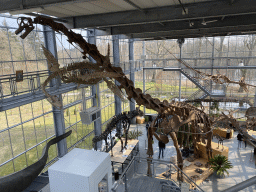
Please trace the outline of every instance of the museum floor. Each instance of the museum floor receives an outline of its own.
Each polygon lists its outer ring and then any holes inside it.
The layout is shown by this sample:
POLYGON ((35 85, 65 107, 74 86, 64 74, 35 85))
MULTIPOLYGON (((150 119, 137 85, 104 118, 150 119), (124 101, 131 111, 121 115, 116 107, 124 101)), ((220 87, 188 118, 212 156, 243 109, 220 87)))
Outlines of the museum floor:
MULTIPOLYGON (((208 182, 204 181, 200 186, 204 191, 209 192, 216 192, 224 190, 232 186, 250 178, 256 175, 255 156, 252 161, 250 161, 251 155, 251 150, 254 150, 249 144, 245 150, 243 142, 242 144, 242 148, 238 149, 238 142, 236 138, 238 132, 234 132, 234 137, 228 140, 224 140, 224 145, 229 147, 229 159, 234 167, 229 170, 229 177, 221 179, 217 178, 212 175, 208 178, 209 180, 208 182)), ((146 132, 145 126, 145 124, 138 125, 138 130, 141 130, 143 133, 143 135, 139 137, 140 143, 140 153, 141 157, 147 157, 145 148, 146 132)), ((176 152, 171 139, 170 138, 170 142, 166 146, 164 153, 164 160, 170 160, 170 157, 176 155, 176 152)), ((153 145, 154 150, 154 154, 153 158, 158 160, 158 142, 155 141, 153 145)), ((251 192, 256 191, 256 183, 255 186, 251 186, 243 190, 243 191, 247 192, 251 192)), ((130 129, 137 129, 136 125, 132 125, 130 129)), ((217 140, 214 138, 214 143, 217 140)))

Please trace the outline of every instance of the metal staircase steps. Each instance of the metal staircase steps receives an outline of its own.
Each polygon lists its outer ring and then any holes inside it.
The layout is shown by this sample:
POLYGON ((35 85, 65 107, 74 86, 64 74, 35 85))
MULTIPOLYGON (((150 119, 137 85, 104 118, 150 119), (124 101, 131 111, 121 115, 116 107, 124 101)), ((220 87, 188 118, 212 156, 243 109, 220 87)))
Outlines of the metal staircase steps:
MULTIPOLYGON (((206 85, 202 85, 197 79, 192 76, 187 72, 183 69, 180 69, 180 72, 196 85, 199 87, 199 90, 194 93, 187 98, 189 100, 199 99, 203 99, 207 97, 207 96, 214 97, 224 97, 226 96, 225 91, 225 89, 221 90, 215 90, 212 85, 210 85, 209 81, 204 81, 204 84, 206 85)), ((186 68, 186 70, 189 70, 189 68, 186 68)), ((191 69, 190 71, 192 71, 191 69)))

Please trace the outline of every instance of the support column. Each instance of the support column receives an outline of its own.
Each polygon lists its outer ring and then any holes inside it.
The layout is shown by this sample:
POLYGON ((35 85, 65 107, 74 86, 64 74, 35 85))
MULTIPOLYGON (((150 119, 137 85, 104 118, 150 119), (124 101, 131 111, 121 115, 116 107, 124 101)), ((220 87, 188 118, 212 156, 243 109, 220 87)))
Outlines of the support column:
MULTIPOLYGON (((51 28, 47 26, 43 26, 45 45, 45 46, 53 55, 57 60, 57 53, 56 42, 55 33, 51 28)), ((59 109, 53 106, 53 111, 54 125, 56 137, 61 135, 65 133, 65 129, 64 114, 63 109, 59 109)), ((67 147, 67 143, 65 138, 57 143, 58 155, 58 157, 62 157, 68 152, 67 147)), ((60 79, 55 79, 49 83, 53 86, 56 87, 57 90, 61 83, 60 79)), ((60 101, 62 102, 62 94, 58 95, 60 101)))
POLYGON ((255 89, 254 102, 254 107, 256 107, 256 89, 255 89))
MULTIPOLYGON (((211 75, 213 75, 213 71, 214 61, 214 52, 215 46, 214 48, 215 44, 215 38, 213 37, 212 51, 212 55, 211 70, 211 75)), ((211 94, 213 90, 212 89, 212 81, 210 81, 210 92, 211 94)), ((209 115, 211 112, 211 102, 209 102, 209 115)), ((210 95, 210 100, 212 98, 210 95)))
MULTIPOLYGON (((179 39, 178 38, 177 42, 179 46, 180 50, 180 60, 182 57, 182 46, 185 41, 185 39, 183 38, 179 39)), ((182 75, 180 71, 179 80, 179 101, 181 101, 181 79, 182 75)), ((182 68, 181 63, 179 63, 180 68, 182 68)))
MULTIPOLYGON (((129 54, 130 70, 130 80, 134 82, 135 85, 135 76, 134 61, 134 41, 133 39, 129 39, 129 54)), ((135 100, 132 98, 130 102, 130 111, 131 111, 135 110, 136 106, 135 105, 135 100)), ((133 124, 137 123, 136 122, 136 118, 133 118, 131 122, 133 124)))
MULTIPOLYGON (((145 93, 145 82, 146 84, 145 80, 146 82, 145 74, 145 70, 143 66, 143 93, 145 93)), ((144 107, 143 105, 143 112, 145 116, 146 109, 145 105, 144 107)))
MULTIPOLYGON (((92 95, 94 96, 92 100, 93 100, 93 106, 95 107, 99 107, 100 109, 100 101, 99 88, 99 84, 92 86, 92 95)), ((94 121, 94 130, 95 136, 96 136, 100 135, 102 131, 101 128, 101 117, 94 121)), ((96 45, 95 30, 96 29, 92 29, 88 30, 88 43, 96 45)), ((97 144, 96 149, 101 149, 102 143, 102 141, 98 141, 97 144)), ((89 59, 92 63, 96 63, 96 62, 93 58, 89 57, 89 59)))
MULTIPOLYGON (((143 60, 142 64, 143 72, 143 93, 145 93, 145 82, 146 84, 145 79, 146 81, 145 74, 145 69, 144 71, 145 63, 146 56, 145 53, 145 41, 143 41, 143 48, 142 46, 143 52, 143 60)), ((143 111, 145 115, 145 113, 146 109, 144 105, 143 109, 145 109, 143 111)))
MULTIPOLYGON (((114 66, 116 67, 120 67, 120 63, 119 46, 119 37, 118 35, 114 35, 113 37, 112 35, 113 45, 113 52, 114 66)), ((121 99, 116 95, 114 96, 115 100, 115 114, 117 115, 121 113, 122 112, 121 107, 121 99)), ((118 87, 120 85, 118 81, 115 81, 115 83, 118 87)))

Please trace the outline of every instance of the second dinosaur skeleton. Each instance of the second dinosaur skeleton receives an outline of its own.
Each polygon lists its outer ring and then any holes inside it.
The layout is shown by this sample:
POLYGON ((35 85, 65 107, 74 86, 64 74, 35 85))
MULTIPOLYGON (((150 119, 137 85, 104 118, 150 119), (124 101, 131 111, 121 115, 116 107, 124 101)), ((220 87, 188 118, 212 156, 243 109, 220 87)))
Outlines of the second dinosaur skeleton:
POLYGON ((111 134, 112 130, 116 129, 116 136, 120 139, 121 143, 121 151, 123 151, 123 142, 121 138, 122 136, 122 125, 120 126, 117 125, 122 123, 126 124, 123 126, 125 135, 125 142, 124 147, 128 146, 127 145, 127 137, 132 119, 137 116, 143 116, 143 112, 141 110, 137 109, 126 113, 128 112, 124 112, 120 114, 113 117, 111 121, 107 124, 105 131, 99 135, 94 137, 92 140, 93 141, 93 145, 96 149, 96 143, 102 140, 105 140, 106 144, 108 142, 106 141, 109 134, 111 134))
POLYGON ((195 69, 192 67, 187 63, 183 60, 178 58, 166 48, 163 46, 176 60, 184 65, 191 70, 205 77, 195 77, 193 78, 197 78, 201 80, 210 80, 216 83, 217 84, 237 84, 245 90, 243 91, 249 92, 248 87, 256 87, 255 85, 253 85, 245 83, 245 77, 241 77, 240 81, 237 82, 237 81, 230 80, 227 76, 219 74, 212 75, 207 73, 205 73, 195 69))

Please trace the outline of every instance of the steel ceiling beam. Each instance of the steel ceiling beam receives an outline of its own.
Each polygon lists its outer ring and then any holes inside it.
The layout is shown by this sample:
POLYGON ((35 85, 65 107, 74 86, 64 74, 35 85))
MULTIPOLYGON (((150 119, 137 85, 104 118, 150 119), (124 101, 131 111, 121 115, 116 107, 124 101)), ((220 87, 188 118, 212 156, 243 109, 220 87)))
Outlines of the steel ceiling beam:
POLYGON ((133 25, 119 26, 111 27, 111 29, 108 28, 111 32, 112 35, 123 34, 132 34, 139 33, 165 31, 176 31, 181 30, 202 29, 209 29, 227 27, 240 26, 244 26, 255 25, 256 15, 256 14, 250 14, 246 15, 234 16, 225 17, 223 20, 221 17, 209 19, 204 21, 208 24, 204 25, 202 23, 202 19, 193 20, 187 21, 179 21, 167 22, 163 23, 163 26, 156 23, 133 25), (207 23, 207 21, 212 21, 214 20, 218 20, 215 22, 207 23), (192 27, 191 23, 193 23, 192 27))
POLYGON ((186 30, 168 31, 151 33, 146 33, 132 34, 131 37, 132 38, 150 40, 160 40, 169 39, 188 38, 194 38, 206 36, 217 36, 236 35, 242 35, 250 33, 256 33, 256 25, 252 25, 248 26, 235 26, 231 27, 215 28, 192 29, 186 30))
POLYGON ((176 5, 161 7, 147 9, 143 9, 143 12, 136 10, 119 12, 102 14, 87 15, 67 18, 71 23, 75 22, 77 28, 96 27, 102 27, 115 26, 137 24, 153 23, 184 20, 199 19, 207 18, 239 15, 256 13, 256 0, 240 0, 234 1, 232 5, 226 1, 218 1, 210 1, 197 3, 185 4, 184 5, 188 11, 188 14, 182 14, 182 7, 176 5))

